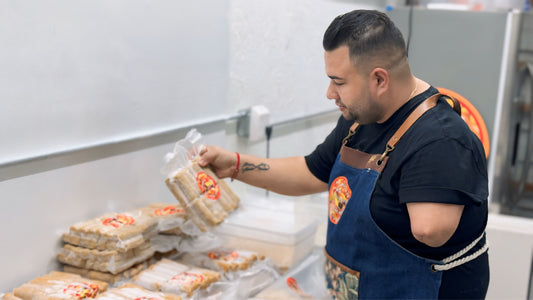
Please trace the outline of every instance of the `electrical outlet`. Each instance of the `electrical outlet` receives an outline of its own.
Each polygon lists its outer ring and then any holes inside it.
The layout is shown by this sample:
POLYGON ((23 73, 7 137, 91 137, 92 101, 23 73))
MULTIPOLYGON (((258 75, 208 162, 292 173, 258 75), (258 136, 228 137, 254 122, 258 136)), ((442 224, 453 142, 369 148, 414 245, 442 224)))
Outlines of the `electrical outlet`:
POLYGON ((247 109, 239 112, 244 115, 238 120, 237 128, 237 132, 239 136, 247 137, 251 141, 256 141, 260 140, 265 137, 265 130, 269 123, 270 114, 269 109, 262 105, 257 105, 247 109))

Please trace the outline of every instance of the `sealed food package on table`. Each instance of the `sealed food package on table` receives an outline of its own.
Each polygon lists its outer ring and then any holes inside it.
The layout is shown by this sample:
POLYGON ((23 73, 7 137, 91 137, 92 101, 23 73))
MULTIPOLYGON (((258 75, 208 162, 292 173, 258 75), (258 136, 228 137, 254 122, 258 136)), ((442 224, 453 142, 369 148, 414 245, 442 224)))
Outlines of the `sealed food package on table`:
POLYGON ((132 282, 144 288, 154 291, 158 291, 191 297, 197 289, 204 289, 221 278, 221 274, 218 272, 202 268, 187 265, 187 264, 163 258, 161 260, 140 273, 139 275, 135 276, 132 282))
POLYGON ((109 213, 97 218, 77 223, 71 226, 68 232, 62 235, 63 241, 69 244, 90 249, 107 250, 116 250, 120 252, 124 252, 138 247, 147 242, 150 238, 156 234, 157 224, 153 218, 148 215, 141 209, 131 211, 122 213, 109 213))
MULTIPOLYGON (((204 252, 191 252, 181 255, 180 259, 190 264, 214 270, 220 271, 225 279, 233 284, 233 287, 223 283, 218 288, 224 296, 231 290, 235 299, 246 299, 255 294, 274 282, 280 275, 271 261, 263 255, 253 251, 235 249, 219 248, 204 252)), ((213 289, 209 291, 213 295, 213 289)))
POLYGON ((12 295, 21 299, 75 299, 94 298, 107 289, 107 283, 101 281, 84 278, 79 275, 56 271, 53 271, 48 274, 36 278, 14 289, 12 295))
POLYGON ((96 299, 103 300, 117 300, 124 299, 122 300, 142 299, 146 299, 175 300, 179 300, 183 299, 180 296, 176 295, 159 292, 150 291, 141 287, 131 283, 128 283, 116 288, 111 289, 99 295, 96 299))
POLYGON ((241 270, 245 270, 252 266, 256 261, 265 259, 264 255, 259 254, 256 252, 245 250, 233 250, 221 248, 205 252, 189 252, 184 254, 179 258, 194 265, 201 266, 207 268, 224 272, 228 272, 241 270))
POLYGON ((57 255, 59 261, 65 264, 80 268, 84 268, 104 272, 108 272, 113 274, 117 274, 140 262, 144 261, 153 256, 155 251, 150 242, 145 242, 145 243, 135 248, 122 252, 115 250, 105 250, 89 249, 66 244, 64 246, 57 255))
POLYGON ((151 265, 163 258, 171 258, 177 256, 177 250, 173 250, 165 253, 155 252, 153 256, 141 262, 136 264, 129 268, 119 273, 115 274, 83 268, 67 265, 63 265, 63 271, 66 272, 80 275, 87 278, 92 279, 104 281, 110 284, 118 284, 128 282, 136 275, 142 271, 146 269, 151 265))
POLYGON ((200 144, 201 134, 194 129, 189 132, 185 138, 177 142, 172 153, 168 153, 165 158, 166 162, 161 171, 166 177, 165 182, 170 191, 184 208, 188 217, 201 231, 205 232, 210 228, 219 224, 233 211, 238 207, 240 199, 230 188, 226 182, 218 177, 210 168, 204 168, 199 166, 195 160, 198 156, 203 146, 200 144))

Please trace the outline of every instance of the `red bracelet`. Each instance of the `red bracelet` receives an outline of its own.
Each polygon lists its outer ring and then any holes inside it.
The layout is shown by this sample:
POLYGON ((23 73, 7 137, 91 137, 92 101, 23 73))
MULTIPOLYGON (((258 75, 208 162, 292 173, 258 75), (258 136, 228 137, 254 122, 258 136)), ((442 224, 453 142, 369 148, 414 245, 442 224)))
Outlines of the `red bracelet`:
POLYGON ((235 152, 237 157, 237 160, 236 167, 231 177, 231 181, 233 181, 236 177, 238 175, 240 163, 240 154, 237 152, 235 152))

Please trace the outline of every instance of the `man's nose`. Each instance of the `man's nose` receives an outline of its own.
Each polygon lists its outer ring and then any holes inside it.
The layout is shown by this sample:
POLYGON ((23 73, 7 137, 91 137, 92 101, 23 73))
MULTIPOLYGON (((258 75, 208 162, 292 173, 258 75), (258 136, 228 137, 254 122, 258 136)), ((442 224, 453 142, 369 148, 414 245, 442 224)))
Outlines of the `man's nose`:
POLYGON ((337 100, 338 98, 338 94, 336 90, 336 88, 333 83, 333 81, 330 81, 330 83, 327 89, 326 93, 326 97, 331 100, 337 100))

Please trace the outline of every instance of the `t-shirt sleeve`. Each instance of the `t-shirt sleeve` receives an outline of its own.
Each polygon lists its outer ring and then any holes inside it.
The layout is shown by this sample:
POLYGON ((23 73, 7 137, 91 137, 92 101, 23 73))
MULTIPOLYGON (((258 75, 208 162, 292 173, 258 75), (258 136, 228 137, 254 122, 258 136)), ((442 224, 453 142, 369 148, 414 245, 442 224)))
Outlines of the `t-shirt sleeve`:
POLYGON ((349 131, 352 122, 347 121, 340 115, 336 126, 330 134, 326 138, 323 143, 319 144, 314 151, 305 157, 306 163, 311 173, 320 180, 327 183, 329 180, 329 175, 342 145, 342 141, 349 131))
POLYGON ((454 139, 443 139, 431 143, 421 148, 408 159, 401 169, 399 197, 401 203, 418 202, 433 202, 466 205, 472 204, 479 205, 488 198, 486 162, 484 156, 479 154, 479 145, 473 144, 468 146, 454 139))

